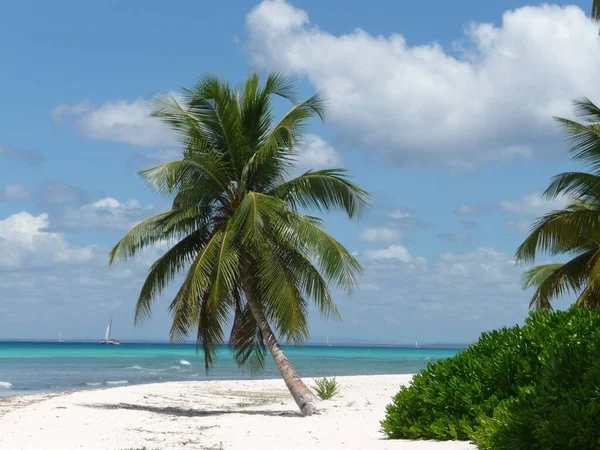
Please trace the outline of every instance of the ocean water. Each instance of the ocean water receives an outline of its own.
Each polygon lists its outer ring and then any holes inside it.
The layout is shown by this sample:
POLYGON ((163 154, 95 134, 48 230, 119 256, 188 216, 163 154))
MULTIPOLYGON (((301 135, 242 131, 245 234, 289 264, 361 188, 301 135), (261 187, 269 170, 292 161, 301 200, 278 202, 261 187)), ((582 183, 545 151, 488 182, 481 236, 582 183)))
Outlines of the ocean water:
MULTIPOLYGON (((197 353, 194 345, 123 343, 118 346, 108 346, 97 343, 0 342, 0 396, 135 384, 172 381, 219 379, 240 379, 251 378, 251 374, 238 368, 227 347, 221 347, 217 360, 209 372, 205 373, 202 353, 197 353)), ((363 347, 328 347, 307 346, 303 347, 286 347, 285 352, 301 376, 328 376, 417 373, 430 362, 455 355, 459 350, 447 349, 363 347)), ((267 362, 264 370, 253 378, 272 378, 280 376, 267 353, 267 362)))

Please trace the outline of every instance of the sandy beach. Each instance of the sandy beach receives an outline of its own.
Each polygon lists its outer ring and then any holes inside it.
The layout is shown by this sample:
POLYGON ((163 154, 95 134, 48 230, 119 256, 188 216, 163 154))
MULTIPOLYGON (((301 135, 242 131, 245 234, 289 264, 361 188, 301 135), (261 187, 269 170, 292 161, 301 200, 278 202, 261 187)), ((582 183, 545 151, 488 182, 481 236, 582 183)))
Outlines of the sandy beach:
POLYGON ((400 385, 410 382, 411 375, 382 375, 374 376, 338 377, 342 390, 336 398, 321 402, 319 416, 301 417, 282 380, 172 382, 53 394, 8 397, 0 398, 0 448, 8 450, 30 449, 92 449, 113 450, 145 447, 149 450, 191 449, 195 450, 240 449, 350 449, 459 450, 476 449, 467 442, 389 441, 379 431, 379 421, 384 417, 384 408, 400 385))

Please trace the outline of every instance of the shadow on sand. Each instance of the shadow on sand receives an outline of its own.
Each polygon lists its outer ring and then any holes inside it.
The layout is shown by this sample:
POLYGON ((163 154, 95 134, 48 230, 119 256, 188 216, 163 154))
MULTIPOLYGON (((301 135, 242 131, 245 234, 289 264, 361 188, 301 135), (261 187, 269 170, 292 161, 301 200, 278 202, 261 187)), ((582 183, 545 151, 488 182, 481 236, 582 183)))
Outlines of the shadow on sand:
POLYGON ((300 413, 289 411, 250 410, 209 410, 187 409, 176 407, 161 407, 145 405, 122 403, 116 404, 89 404, 81 405, 91 408, 111 410, 117 410, 122 409, 126 410, 145 411, 159 414, 182 417, 190 417, 213 416, 234 414, 291 417, 302 417, 300 413))

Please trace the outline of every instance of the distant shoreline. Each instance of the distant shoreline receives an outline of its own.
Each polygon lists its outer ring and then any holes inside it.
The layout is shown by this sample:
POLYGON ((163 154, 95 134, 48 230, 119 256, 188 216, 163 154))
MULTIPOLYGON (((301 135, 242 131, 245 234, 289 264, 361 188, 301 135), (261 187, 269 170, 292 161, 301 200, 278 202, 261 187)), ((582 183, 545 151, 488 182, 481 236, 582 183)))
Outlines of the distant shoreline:
MULTIPOLYGON (((323 343, 313 343, 302 345, 281 346, 284 348, 299 348, 308 347, 312 348, 316 347, 353 348, 384 348, 407 349, 428 349, 433 350, 439 349, 441 350, 446 349, 461 350, 473 344, 449 343, 450 344, 438 343, 428 344, 424 343, 417 348, 413 345, 405 344, 370 344, 358 343, 354 344, 350 343, 336 344, 327 345, 324 341, 323 343)), ((100 344, 99 339, 84 339, 70 340, 66 339, 58 343, 56 339, 0 339, 0 344, 16 343, 45 344, 100 344)), ((153 341, 121 340, 120 344, 139 345, 151 345, 180 346, 194 346, 197 344, 191 341, 178 343, 171 343, 168 341, 153 341)), ((218 346, 222 348, 229 348, 227 344, 218 346)))

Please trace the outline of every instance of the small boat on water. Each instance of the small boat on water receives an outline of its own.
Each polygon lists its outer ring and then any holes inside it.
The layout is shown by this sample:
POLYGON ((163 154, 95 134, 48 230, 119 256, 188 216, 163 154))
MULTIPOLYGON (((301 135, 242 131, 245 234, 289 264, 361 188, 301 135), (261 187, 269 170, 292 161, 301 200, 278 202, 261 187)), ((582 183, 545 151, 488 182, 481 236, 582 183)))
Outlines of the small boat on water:
POLYGON ((327 340, 326 345, 329 347, 331 347, 331 344, 330 344, 328 336, 327 337, 326 342, 327 340))
POLYGON ((106 330, 105 337, 105 339, 101 340, 100 341, 101 344, 114 345, 118 345, 121 343, 117 340, 112 338, 111 334, 112 330, 112 317, 106 330))
POLYGON ((418 341, 415 341, 415 348, 420 348, 419 343, 418 345, 418 341))
POLYGON ((58 333, 58 337, 57 342, 59 343, 63 343, 64 341, 61 337, 61 332, 59 329, 58 333))

